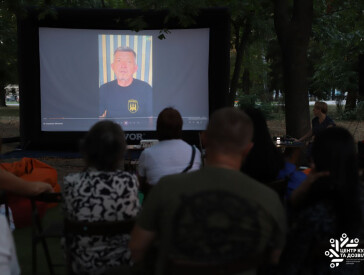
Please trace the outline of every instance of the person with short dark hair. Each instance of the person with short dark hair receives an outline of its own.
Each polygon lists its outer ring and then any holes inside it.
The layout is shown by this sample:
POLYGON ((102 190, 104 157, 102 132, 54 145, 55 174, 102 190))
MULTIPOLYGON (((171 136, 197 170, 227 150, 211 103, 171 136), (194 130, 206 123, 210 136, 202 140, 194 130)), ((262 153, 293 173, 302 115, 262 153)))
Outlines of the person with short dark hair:
MULTIPOLYGON (((277 262, 285 241, 285 214, 281 203, 274 191, 239 171, 242 164, 252 146, 253 126, 249 117, 243 112, 234 108, 224 108, 217 111, 212 115, 207 128, 205 141, 206 151, 206 166, 196 171, 163 177, 151 191, 138 218, 131 235, 130 247, 133 260, 137 262, 142 260, 155 239, 158 238, 158 250, 155 274, 168 274, 166 269, 169 257, 201 263, 214 263, 234 261, 246 261, 255 257, 261 259, 258 255, 265 254, 268 250, 271 261, 277 262)), ((256 270, 253 263, 249 272, 256 270)))
POLYGON ((157 122, 157 127, 156 125, 158 138, 161 142, 162 140, 177 139, 181 139, 182 137, 182 130, 183 122, 182 118, 180 114, 176 109, 172 108, 166 108, 158 115, 157 122))
MULTIPOLYGON (((65 214, 69 219, 93 222, 100 221, 119 221, 129 219, 136 216, 140 209, 138 194, 138 182, 136 176, 121 170, 121 167, 126 146, 123 129, 119 125, 111 121, 105 120, 95 124, 86 135, 81 145, 81 149, 86 165, 86 171, 67 175, 64 179, 63 191, 65 214)), ((127 247, 130 235, 121 235, 111 237, 99 236, 81 237, 74 237, 71 248, 72 268, 75 273, 90 274, 102 274, 108 268, 130 263, 130 252, 127 247)))
POLYGON ((101 122, 94 125, 81 143, 81 152, 86 163, 86 167, 93 167, 101 171, 114 171, 121 167, 125 150, 126 148, 125 136, 123 131, 119 125, 111 121, 106 120, 106 121, 101 122))
POLYGON ((311 139, 308 141, 312 141, 311 138, 314 138, 318 133, 327 128, 331 127, 336 126, 335 122, 327 115, 328 109, 327 103, 317 101, 319 102, 315 102, 313 109, 313 113, 315 117, 312 120, 312 127, 305 135, 298 139, 299 143, 308 140, 306 139, 311 139))
POLYGON ((138 169, 138 173, 140 180, 142 186, 144 182, 150 185, 154 186, 162 176, 195 170, 200 168, 201 164, 201 155, 199 150, 182 140, 182 129, 183 121, 180 113, 176 109, 169 107, 162 110, 158 116, 157 123, 157 135, 160 143, 144 150, 140 155, 138 169))
POLYGON ((152 110, 152 87, 147 82, 134 78, 133 75, 137 72, 138 68, 136 61, 136 54, 134 50, 128 47, 118 47, 114 52, 114 58, 111 67, 115 75, 115 80, 101 85, 100 90, 99 116, 103 118, 107 117, 108 118, 137 117, 149 117, 153 115, 152 110))

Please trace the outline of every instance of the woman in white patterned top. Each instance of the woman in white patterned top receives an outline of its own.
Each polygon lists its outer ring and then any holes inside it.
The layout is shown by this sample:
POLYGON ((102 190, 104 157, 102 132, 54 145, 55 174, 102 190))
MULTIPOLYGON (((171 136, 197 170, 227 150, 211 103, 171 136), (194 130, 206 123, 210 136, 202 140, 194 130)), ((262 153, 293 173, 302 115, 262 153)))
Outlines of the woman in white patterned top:
MULTIPOLYGON (((138 197, 138 182, 136 176, 120 169, 126 145, 123 131, 119 125, 111 121, 105 120, 94 125, 86 136, 81 146, 81 150, 86 164, 87 169, 83 172, 67 175, 64 179, 63 193, 65 209, 65 213, 69 219, 92 222, 99 221, 117 221, 126 220, 136 216, 141 208, 138 197)), ((130 235, 121 235, 110 237, 105 236, 75 237, 70 248, 74 273, 87 274, 101 274, 109 268, 123 264, 130 264, 130 253, 127 247, 130 235)))

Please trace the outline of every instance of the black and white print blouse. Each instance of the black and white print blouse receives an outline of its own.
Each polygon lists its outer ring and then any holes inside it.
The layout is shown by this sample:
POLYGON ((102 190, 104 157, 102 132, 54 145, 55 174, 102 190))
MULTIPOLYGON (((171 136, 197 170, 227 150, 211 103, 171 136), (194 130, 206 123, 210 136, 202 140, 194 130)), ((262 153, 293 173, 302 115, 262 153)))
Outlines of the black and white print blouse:
MULTIPOLYGON (((64 179, 63 191, 65 214, 69 219, 94 222, 95 221, 114 221, 125 220, 136 216, 141 208, 138 197, 138 182, 136 176, 120 170, 111 172, 98 171, 90 169, 84 172, 67 175, 64 179)), ((100 235, 87 237, 75 236, 70 248, 74 273, 99 274, 103 273, 105 269, 123 264, 130 264, 130 252, 128 249, 129 235, 124 235, 109 237, 100 235)))

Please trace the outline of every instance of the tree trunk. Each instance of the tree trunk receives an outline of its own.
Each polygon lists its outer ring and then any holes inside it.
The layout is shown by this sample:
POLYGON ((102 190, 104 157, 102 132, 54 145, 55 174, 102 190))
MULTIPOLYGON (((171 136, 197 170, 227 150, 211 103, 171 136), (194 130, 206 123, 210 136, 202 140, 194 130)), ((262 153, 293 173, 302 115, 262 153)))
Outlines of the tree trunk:
POLYGON ((354 110, 356 107, 356 102, 358 98, 358 93, 355 91, 348 91, 347 97, 346 98, 345 111, 347 111, 354 110))
POLYGON ((291 54, 284 59, 287 59, 283 62, 284 68, 286 93, 285 96, 286 133, 291 136, 299 138, 307 132, 310 126, 309 106, 308 93, 307 91, 308 87, 306 80, 305 82, 307 76, 305 68, 301 67, 306 64, 303 54, 297 52, 291 54))
POLYGON ((243 60, 244 53, 249 37, 251 33, 251 22, 250 16, 241 22, 246 22, 243 24, 239 22, 233 23, 235 31, 235 38, 236 58, 232 78, 230 84, 230 89, 227 100, 227 106, 233 106, 236 95, 241 68, 243 60), (244 30, 240 38, 240 32, 241 28, 244 30))
POLYGON ((249 69, 245 68, 243 73, 242 80, 242 89, 243 93, 248 95, 249 93, 250 95, 250 89, 251 85, 250 78, 250 73, 249 69))
POLYGON ((308 44, 311 32, 313 13, 313 0, 295 0, 293 6, 293 11, 292 16, 286 0, 274 0, 274 16, 275 28, 282 52, 285 91, 286 131, 287 135, 299 138, 305 134, 310 129, 307 71, 308 68, 307 55, 308 44))

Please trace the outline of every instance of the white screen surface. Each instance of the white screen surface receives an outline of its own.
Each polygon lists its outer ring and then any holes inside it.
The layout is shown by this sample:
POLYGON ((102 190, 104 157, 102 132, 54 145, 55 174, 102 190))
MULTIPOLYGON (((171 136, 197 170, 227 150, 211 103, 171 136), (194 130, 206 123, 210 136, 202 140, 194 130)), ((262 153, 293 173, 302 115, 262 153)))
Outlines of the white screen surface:
MULTIPOLYGON (((152 98, 147 100, 151 105, 152 113, 145 116, 137 113, 123 114, 108 118, 120 123, 125 131, 146 130, 155 130, 156 118, 161 110, 167 107, 173 107, 180 111, 184 121, 183 130, 202 130, 206 128, 209 113, 208 90, 209 29, 199 29, 171 30, 164 40, 158 40, 159 30, 134 32, 128 31, 92 30, 49 28, 39 28, 41 107, 41 131, 87 131, 95 123, 100 120, 100 86, 115 79, 111 67, 113 60, 113 52, 119 46, 128 46, 136 51, 138 69, 133 78, 148 82, 152 89, 152 98), (149 49, 150 55, 144 53, 149 49)), ((120 102, 120 106, 126 106, 133 111, 133 106, 125 102, 120 102)), ((119 99, 114 103, 119 104, 119 99)))

